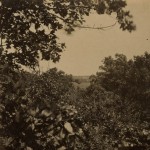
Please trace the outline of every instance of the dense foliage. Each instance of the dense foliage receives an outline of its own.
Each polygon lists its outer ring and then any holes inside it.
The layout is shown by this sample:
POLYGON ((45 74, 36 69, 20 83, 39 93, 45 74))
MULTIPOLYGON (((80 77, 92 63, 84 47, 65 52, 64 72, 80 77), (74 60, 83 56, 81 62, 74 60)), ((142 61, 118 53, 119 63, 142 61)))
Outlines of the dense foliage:
MULTIPOLYGON (((144 118, 143 109, 138 110, 139 108, 139 100, 137 99, 138 105, 135 103, 131 103, 130 97, 122 95, 122 92, 118 91, 108 90, 100 81, 104 79, 106 72, 102 71, 102 79, 99 72, 96 76, 91 76, 91 84, 85 91, 78 88, 74 88, 72 82, 72 77, 61 71, 58 71, 55 67, 40 75, 14 69, 9 65, 1 65, 0 70, 0 84, 1 88, 0 92, 1 102, 1 124, 3 132, 3 137, 5 140, 5 148, 9 150, 20 149, 26 149, 30 150, 39 149, 44 150, 52 149, 56 150, 75 149, 87 150, 88 149, 92 150, 96 149, 98 150, 109 149, 107 150, 116 149, 125 149, 148 150, 150 147, 150 126, 148 118, 144 118)), ((136 56, 134 60, 141 60, 140 64, 144 63, 146 68, 146 65, 145 56, 147 59, 150 54, 146 53, 142 56, 136 56)), ((119 78, 115 78, 113 81, 118 81, 117 79, 124 80, 123 75, 119 78)), ((148 78, 149 71, 145 71, 144 75, 148 78)), ((122 55, 117 55, 117 58, 126 58, 122 55)), ((108 68, 112 71, 115 71, 114 65, 112 69, 108 68)), ((132 59, 127 62, 135 63, 132 59)), ((122 69, 122 65, 121 60, 119 67, 122 69)), ((140 109, 146 106, 144 105, 140 105, 140 109)), ((149 110, 147 109, 146 113, 148 114, 149 110)), ((131 69, 137 70, 135 67, 131 69)), ((115 70, 119 73, 119 69, 115 70)), ((136 102, 136 99, 131 99, 136 102)), ((130 85, 131 89, 134 87, 130 85)), ((109 81, 112 81, 110 77, 109 81)), ((108 80, 107 85, 109 85, 108 80)), ((111 87, 111 83, 109 87, 111 87)))
POLYGON ((75 147, 79 149, 87 149, 88 144, 86 144, 85 136, 84 131, 84 124, 80 118, 74 106, 68 105, 61 100, 63 95, 72 87, 70 76, 65 75, 63 72, 55 70, 56 68, 52 69, 45 73, 39 76, 14 70, 9 66, 1 67, 0 73, 1 75, 1 91, 1 116, 2 114, 1 122, 3 133, 3 137, 6 139, 5 144, 6 149, 10 150, 23 149, 39 149, 44 150, 54 149, 61 150, 68 149, 72 149, 75 147), (33 84, 29 83, 33 81, 33 84), (66 87, 63 86, 66 85, 66 87))
POLYGON ((150 149, 150 122, 149 95, 150 71, 149 64, 150 60, 150 56, 147 52, 143 55, 139 56, 135 56, 133 60, 127 60, 125 55, 116 54, 115 59, 111 57, 106 57, 103 62, 103 66, 100 66, 100 70, 96 76, 91 76, 91 85, 88 87, 84 97, 87 97, 80 104, 81 108, 85 108, 82 114, 96 129, 92 131, 97 135, 95 140, 93 137, 94 146, 97 145, 97 150, 100 143, 96 139, 102 142, 101 149, 112 149, 116 148, 125 149, 146 149, 144 150, 150 149), (97 141, 97 143, 94 142, 97 141))
POLYGON ((73 80, 71 75, 66 75, 63 71, 59 71, 55 68, 52 68, 38 76, 38 75, 35 74, 34 77, 31 73, 30 76, 31 76, 27 83, 28 85, 28 93, 30 97, 30 98, 35 100, 35 103, 41 107, 42 106, 46 106, 54 104, 52 103, 56 104, 58 102, 63 101, 64 97, 68 98, 66 97, 73 88, 72 80, 73 80))
POLYGON ((106 91, 110 91, 120 96, 123 100, 124 101, 130 102, 130 104, 135 103, 136 103, 139 109, 141 105, 141 109, 146 110, 144 111, 149 110, 150 103, 149 98, 150 100, 150 64, 150 54, 146 52, 144 55, 140 56, 135 56, 134 59, 127 60, 126 56, 124 55, 116 54, 115 58, 109 57, 104 58, 104 63, 101 67, 100 65, 100 70, 94 78, 93 76, 92 83, 94 85, 101 85, 106 91))

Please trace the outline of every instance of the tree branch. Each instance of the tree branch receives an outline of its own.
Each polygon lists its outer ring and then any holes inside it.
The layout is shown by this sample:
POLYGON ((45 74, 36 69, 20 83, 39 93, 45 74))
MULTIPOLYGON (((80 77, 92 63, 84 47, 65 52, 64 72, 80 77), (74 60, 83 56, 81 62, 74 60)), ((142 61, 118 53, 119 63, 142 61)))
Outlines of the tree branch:
MULTIPOLYGON (((96 27, 92 26, 94 27, 86 26, 75 25, 74 23, 73 27, 83 28, 88 29, 93 29, 100 30, 104 30, 104 29, 112 27, 116 25, 117 24, 117 20, 115 23, 107 26, 96 27)), ((59 16, 52 13, 49 13, 52 15, 57 18, 61 20, 65 23, 71 24, 73 23, 69 22, 65 19, 59 16)))
POLYGON ((112 27, 116 25, 117 21, 115 23, 107 26, 96 27, 92 26, 94 27, 86 26, 74 25, 74 27, 82 28, 89 29, 103 30, 107 28, 108 28, 112 27))

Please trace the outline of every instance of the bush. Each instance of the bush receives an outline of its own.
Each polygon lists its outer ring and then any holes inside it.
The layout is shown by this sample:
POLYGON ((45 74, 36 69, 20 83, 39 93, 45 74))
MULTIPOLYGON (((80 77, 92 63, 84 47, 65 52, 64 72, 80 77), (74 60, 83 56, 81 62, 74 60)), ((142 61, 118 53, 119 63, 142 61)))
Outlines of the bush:
POLYGON ((10 150, 23 149, 37 149, 46 150, 52 149, 56 150, 75 149, 87 149, 86 137, 84 133, 84 124, 78 114, 74 106, 68 105, 61 101, 62 98, 69 89, 69 86, 71 86, 71 82, 68 82, 68 77, 61 72, 57 72, 55 69, 39 76, 26 73, 22 72, 13 69, 9 66, 5 67, 7 68, 1 67, 0 73, 5 79, 4 81, 1 77, 1 97, 2 101, 1 106, 1 116, 2 114, 1 122, 4 133, 3 137, 6 139, 5 144, 6 149, 10 150), (68 84, 67 88, 63 88, 63 84, 59 84, 65 82, 69 83, 68 84), (31 86, 31 81, 34 81, 31 86), (37 102, 40 101, 40 104, 37 102), (50 75, 53 74, 54 76, 50 75))

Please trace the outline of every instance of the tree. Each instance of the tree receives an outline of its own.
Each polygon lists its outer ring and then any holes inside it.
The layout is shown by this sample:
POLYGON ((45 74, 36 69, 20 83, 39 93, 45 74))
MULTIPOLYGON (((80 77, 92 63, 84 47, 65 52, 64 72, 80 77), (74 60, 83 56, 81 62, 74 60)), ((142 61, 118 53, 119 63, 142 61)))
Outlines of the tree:
POLYGON ((86 91, 80 95, 75 99, 77 99, 74 103, 79 113, 87 124, 87 129, 86 133, 88 134, 88 138, 86 139, 91 142, 90 143, 91 149, 96 149, 100 150, 107 149, 147 149, 150 147, 149 142, 149 122, 144 120, 141 121, 139 118, 139 110, 136 109, 134 105, 130 105, 131 103, 130 104, 126 102, 122 103, 122 97, 110 91, 106 91, 100 84, 93 83, 92 85, 88 87, 86 91))
MULTIPOLYGON (((35 102, 38 107, 46 107, 51 106, 51 107, 63 101, 65 96, 66 99, 68 97, 70 92, 73 88, 72 80, 73 82, 73 80, 71 75, 66 75, 63 71, 59 71, 55 68, 52 68, 38 76, 39 75, 34 75, 34 77, 30 78, 28 82, 28 96, 29 98, 34 100, 35 98, 34 104, 35 102)), ((32 73, 31 76, 33 76, 32 73)))
POLYGON ((119 24, 121 29, 131 31, 135 29, 135 25, 131 19, 132 17, 129 12, 124 10, 126 6, 126 2, 123 0, 115 0, 111 1, 107 0, 99 1, 95 3, 91 0, 59 0, 61 1, 53 0, 10 0, 1 0, 0 13, 0 33, 1 43, 0 52, 1 60, 8 62, 11 64, 19 64, 34 68, 38 65, 39 59, 48 60, 52 60, 54 63, 60 59, 60 54, 65 47, 65 43, 60 43, 56 34, 58 30, 65 29, 69 33, 73 32, 75 27, 82 27, 82 23, 84 22, 84 16, 89 14, 92 9, 96 10, 98 14, 105 14, 111 15, 114 11, 116 14, 116 18, 119 24))
POLYGON ((95 77, 92 78, 91 87, 95 88, 97 84, 98 87, 103 87, 106 91, 110 91, 118 95, 122 98, 122 100, 130 103, 134 103, 139 106, 142 110, 149 110, 149 106, 150 102, 149 100, 150 96, 150 84, 149 86, 150 80, 150 66, 149 68, 150 61, 150 54, 146 52, 144 55, 138 56, 134 56, 134 58, 130 60, 127 60, 126 56, 121 54, 117 54, 116 53, 115 58, 110 57, 106 57, 103 62, 103 66, 100 66, 100 70, 95 77))
POLYGON ((145 149, 145 150, 150 148, 149 139, 149 135, 150 131, 149 128, 150 100, 149 96, 150 84, 150 66, 149 68, 150 60, 150 54, 146 52, 145 54, 140 56, 136 56, 132 59, 128 60, 126 56, 122 54, 116 54, 115 58, 111 57, 106 57, 103 62, 103 65, 100 66, 100 71, 94 76, 90 76, 91 84, 86 90, 82 97, 77 98, 78 101, 75 104, 77 109, 86 121, 84 122, 88 122, 88 128, 89 140, 92 148, 95 149, 145 149))

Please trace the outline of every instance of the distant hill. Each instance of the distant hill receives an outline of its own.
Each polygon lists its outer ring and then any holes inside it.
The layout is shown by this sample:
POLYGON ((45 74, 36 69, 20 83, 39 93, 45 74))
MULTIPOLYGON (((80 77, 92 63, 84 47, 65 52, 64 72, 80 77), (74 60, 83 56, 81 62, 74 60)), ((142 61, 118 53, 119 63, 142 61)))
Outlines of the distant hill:
POLYGON ((90 84, 89 76, 73 76, 74 83, 73 81, 73 83, 75 87, 80 87, 78 88, 86 89, 90 84))

